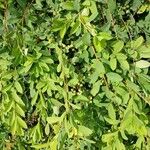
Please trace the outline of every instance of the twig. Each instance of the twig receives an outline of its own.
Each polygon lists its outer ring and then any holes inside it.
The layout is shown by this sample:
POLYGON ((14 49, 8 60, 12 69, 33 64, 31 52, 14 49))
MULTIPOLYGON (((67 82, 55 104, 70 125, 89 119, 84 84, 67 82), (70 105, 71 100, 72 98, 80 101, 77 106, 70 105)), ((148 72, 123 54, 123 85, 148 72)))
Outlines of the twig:
POLYGON ((8 0, 5 0, 4 3, 4 32, 7 32, 8 30, 8 26, 7 22, 8 18, 8 0))

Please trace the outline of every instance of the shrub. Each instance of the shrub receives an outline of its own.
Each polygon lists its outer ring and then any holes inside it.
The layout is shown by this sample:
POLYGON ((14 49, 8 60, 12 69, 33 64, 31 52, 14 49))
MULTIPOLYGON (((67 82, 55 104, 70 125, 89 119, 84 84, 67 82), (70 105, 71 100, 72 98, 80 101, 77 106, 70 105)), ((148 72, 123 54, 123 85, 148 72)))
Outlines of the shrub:
POLYGON ((4 0, 0 5, 0 98, 0 149, 29 150, 33 149, 70 150, 92 150, 96 149, 109 150, 120 150, 131 149, 150 150, 150 98, 149 94, 150 90, 149 66, 150 50, 150 4, 148 0, 122 0, 36 0, 4 0))

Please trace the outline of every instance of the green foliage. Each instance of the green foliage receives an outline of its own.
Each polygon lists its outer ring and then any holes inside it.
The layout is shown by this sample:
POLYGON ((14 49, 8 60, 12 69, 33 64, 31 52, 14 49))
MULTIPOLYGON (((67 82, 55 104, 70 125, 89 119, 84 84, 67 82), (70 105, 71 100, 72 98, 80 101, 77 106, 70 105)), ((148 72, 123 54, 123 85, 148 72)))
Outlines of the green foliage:
POLYGON ((150 150, 150 80, 149 76, 150 58, 150 4, 149 0, 81 0, 5 0, 0 3, 0 108, 0 150, 30 150, 34 149, 49 150, 93 150, 97 149, 104 150, 122 150, 129 149, 150 150))

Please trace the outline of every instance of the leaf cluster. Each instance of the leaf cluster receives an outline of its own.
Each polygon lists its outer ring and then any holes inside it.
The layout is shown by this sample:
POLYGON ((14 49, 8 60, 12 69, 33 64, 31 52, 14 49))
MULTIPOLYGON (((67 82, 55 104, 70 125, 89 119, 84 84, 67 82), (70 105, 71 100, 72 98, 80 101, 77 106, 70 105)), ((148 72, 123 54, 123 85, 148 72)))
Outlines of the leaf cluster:
POLYGON ((47 0, 5 0, 0 3, 0 108, 0 149, 5 150, 30 150, 34 149, 49 150, 122 150, 129 149, 150 150, 150 79, 149 75, 150 59, 150 2, 147 0, 47 0))

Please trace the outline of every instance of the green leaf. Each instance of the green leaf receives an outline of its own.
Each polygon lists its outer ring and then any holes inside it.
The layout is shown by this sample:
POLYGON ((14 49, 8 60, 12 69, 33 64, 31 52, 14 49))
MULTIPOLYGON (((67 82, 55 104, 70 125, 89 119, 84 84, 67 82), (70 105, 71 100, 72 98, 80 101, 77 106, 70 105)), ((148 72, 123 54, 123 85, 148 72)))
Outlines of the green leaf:
POLYGON ((62 29, 62 26, 64 28, 65 27, 64 24, 65 20, 61 18, 53 20, 52 31, 55 32, 56 32, 62 29))
POLYGON ((140 61, 135 62, 135 66, 139 68, 146 68, 150 67, 150 62, 144 60, 140 60, 140 61))
POLYGON ((81 15, 84 16, 88 16, 89 14, 89 9, 88 8, 84 8, 82 11, 81 15))
POLYGON ((91 73, 90 79, 90 83, 95 83, 100 75, 99 74, 96 70, 92 75, 91 73))
POLYGON ((137 14, 141 14, 145 12, 148 7, 148 5, 147 4, 143 4, 139 9, 137 13, 137 14))
POLYGON ((61 64, 58 64, 57 68, 57 72, 60 72, 62 68, 61 64))
POLYGON ((117 66, 117 62, 116 58, 112 58, 114 57, 110 58, 110 63, 109 61, 110 66, 113 71, 115 70, 117 66))
POLYGON ((48 143, 41 144, 33 145, 30 147, 37 149, 39 149, 48 148, 50 145, 49 141, 48 143))
POLYGON ((19 104, 23 106, 25 106, 24 102, 22 100, 17 94, 15 90, 13 90, 11 94, 12 98, 19 104))
POLYGON ((127 80, 126 83, 127 83, 127 87, 133 90, 138 93, 140 90, 139 86, 129 80, 127 80))
POLYGON ((74 24, 71 29, 70 34, 72 34, 76 33, 81 25, 78 19, 74 24))
POLYGON ((99 41, 106 40, 111 40, 112 38, 111 34, 106 32, 99 32, 97 36, 97 37, 99 41))
POLYGON ((46 136, 47 135, 49 135, 50 131, 50 129, 49 124, 46 124, 45 129, 46 136))
POLYGON ((25 113, 23 109, 17 104, 16 104, 15 108, 17 113, 21 116, 24 117, 25 117, 25 113))
POLYGON ((94 96, 98 93, 100 88, 101 83, 102 82, 98 81, 96 83, 95 82, 91 91, 91 94, 94 96))
POLYGON ((112 125, 113 125, 117 124, 116 120, 114 120, 110 118, 104 117, 105 121, 112 125))
POLYGON ((124 130, 121 130, 120 132, 122 137, 124 140, 128 140, 127 136, 125 134, 124 130))
POLYGON ((139 38, 132 42, 131 43, 131 47, 135 49, 136 49, 141 46, 144 41, 143 37, 141 35, 139 38))
POLYGON ((76 78, 72 78, 74 79, 69 80, 68 85, 73 86, 74 86, 80 81, 76 78))
POLYGON ((54 140, 50 142, 50 146, 51 150, 57 150, 58 141, 59 140, 55 139, 55 137, 53 138, 54 140))
POLYGON ((120 64, 122 69, 125 70, 129 70, 130 68, 129 63, 125 60, 119 61, 120 64))
POLYGON ((35 105, 38 98, 38 92, 36 92, 31 101, 31 105, 34 106, 35 105))
POLYGON ((14 105, 14 101, 11 101, 9 102, 7 107, 5 107, 5 113, 7 113, 12 109, 14 105))
POLYGON ((43 62, 39 62, 39 66, 42 68, 44 68, 42 69, 48 72, 50 71, 49 66, 45 63, 43 62))
POLYGON ((43 94, 40 90, 39 94, 40 98, 40 102, 45 109, 46 107, 46 103, 44 97, 43 98, 43 94))
POLYGON ((139 55, 140 53, 140 58, 150 58, 150 49, 149 51, 150 47, 150 43, 149 45, 142 45, 138 50, 139 55))
POLYGON ((67 24, 63 25, 60 31, 60 35, 61 39, 63 39, 66 33, 67 29, 66 25, 67 24))
POLYGON ((96 2, 92 1, 91 0, 91 5, 90 9, 92 14, 91 15, 88 20, 90 22, 94 20, 97 16, 98 14, 97 5, 96 7, 96 2))
POLYGON ((80 101, 89 102, 89 100, 86 96, 82 95, 79 95, 74 98, 76 101, 80 101))
POLYGON ((97 52, 101 52, 103 50, 103 46, 102 45, 96 36, 94 36, 93 39, 93 43, 95 48, 97 52))
POLYGON ((16 135, 15 134, 17 130, 17 121, 16 119, 13 123, 13 126, 12 124, 11 129, 12 135, 16 135))
POLYGON ((112 139, 116 139, 115 138, 118 133, 117 132, 113 132, 111 133, 103 134, 102 139, 103 142, 108 142, 108 143, 112 141, 112 139))
POLYGON ((19 93, 23 94, 23 90, 21 85, 17 80, 14 84, 14 85, 16 89, 19 93))
POLYGON ((119 74, 112 72, 107 73, 106 75, 109 81, 110 80, 112 82, 116 82, 117 83, 122 81, 123 80, 121 76, 119 74))
POLYGON ((66 1, 68 2, 63 2, 62 4, 62 8, 68 10, 74 10, 74 7, 73 2, 66 1))
POLYGON ((93 62, 92 67, 96 69, 94 70, 96 70, 98 74, 103 74, 101 75, 105 74, 105 68, 102 62, 96 59, 93 59, 92 62, 93 62))
POLYGON ((109 104, 108 107, 108 113, 109 117, 113 120, 116 120, 116 115, 115 110, 112 104, 109 104))
POLYGON ((32 63, 30 64, 29 65, 24 67, 24 68, 21 69, 19 73, 21 74, 26 73, 30 70, 33 64, 32 63))
POLYGON ((126 60, 127 58, 127 56, 125 54, 121 53, 117 53, 116 55, 117 59, 121 62, 122 60, 126 60))
POLYGON ((17 0, 18 4, 22 7, 25 7, 27 3, 27 0, 17 0))
POLYGON ((92 134, 92 130, 84 126, 79 125, 78 128, 78 135, 81 136, 85 136, 86 137, 92 134))
POLYGON ((117 41, 113 46, 114 52, 116 53, 120 52, 123 48, 124 46, 124 42, 122 41, 117 41))
POLYGON ((21 118, 18 116, 17 117, 17 121, 21 127, 27 129, 27 125, 25 121, 21 118))
POLYGON ((107 3, 109 11, 112 13, 115 11, 116 7, 116 0, 108 0, 107 3))
POLYGON ((61 121, 61 118, 59 117, 47 117, 47 121, 49 124, 53 124, 61 121))
POLYGON ((49 64, 53 64, 55 62, 50 58, 46 57, 42 57, 41 60, 43 62, 49 64))
POLYGON ((91 44, 91 37, 89 33, 88 32, 84 33, 84 34, 82 38, 83 43, 88 46, 91 44))

